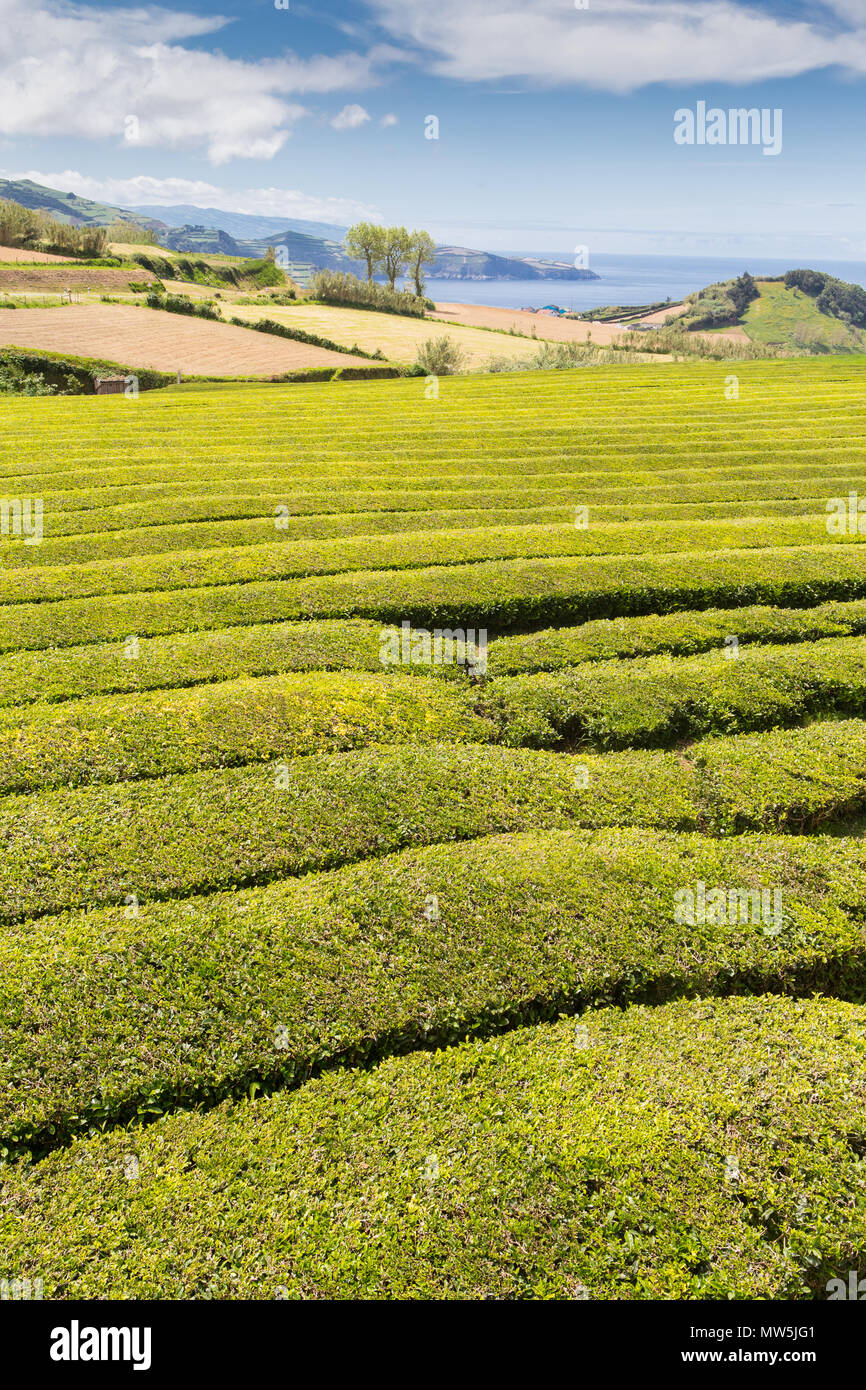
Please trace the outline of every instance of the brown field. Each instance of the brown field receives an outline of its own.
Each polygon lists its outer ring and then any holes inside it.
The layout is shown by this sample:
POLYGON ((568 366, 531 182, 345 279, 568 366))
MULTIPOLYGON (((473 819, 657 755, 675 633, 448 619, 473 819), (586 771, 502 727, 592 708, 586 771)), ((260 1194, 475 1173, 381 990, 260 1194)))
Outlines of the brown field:
POLYGON ((0 345, 42 349, 73 355, 106 359, 127 366, 194 375, 270 377, 308 368, 368 365, 364 359, 225 324, 129 305, 87 304, 59 308, 0 310, 0 345))
POLYGON ((454 303, 437 303, 436 313, 429 316, 468 327, 496 329, 507 334, 512 330, 530 337, 534 334, 538 339, 584 343, 588 341, 606 347, 623 333, 623 325, 566 319, 553 316, 497 307, 454 303))
MULTIPOLYGON (((488 306, 453 303, 437 303, 436 313, 428 317, 463 325, 498 329, 506 333, 512 328, 517 332, 532 335, 533 329, 537 338, 558 341, 590 342, 605 347, 617 339, 635 323, 662 326, 668 317, 678 316, 686 309, 684 304, 673 304, 630 323, 564 319, 553 316, 488 306)), ((727 338, 733 341, 749 342, 748 335, 740 328, 733 328, 711 336, 727 338)), ((707 337, 707 333, 701 332, 695 336, 707 337)))
POLYGON ((679 317, 685 310, 687 306, 683 303, 669 305, 661 310, 646 315, 635 321, 653 325, 664 325, 667 318, 675 316, 679 317))
POLYGON ((0 263, 30 262, 43 263, 55 263, 64 262, 65 258, 61 256, 13 247, 0 246, 0 263))
POLYGON ((106 292, 129 293, 129 282, 154 283, 156 278, 139 266, 133 269, 89 267, 65 263, 60 265, 42 266, 22 266, 0 265, 0 291, 8 294, 33 292, 56 295, 68 290, 76 292, 106 292))

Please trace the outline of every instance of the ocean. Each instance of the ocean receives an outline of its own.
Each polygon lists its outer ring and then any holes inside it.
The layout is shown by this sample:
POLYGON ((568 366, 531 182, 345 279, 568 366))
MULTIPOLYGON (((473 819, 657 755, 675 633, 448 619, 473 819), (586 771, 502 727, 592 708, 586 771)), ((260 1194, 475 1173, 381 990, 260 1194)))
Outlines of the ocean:
MULTIPOLYGON (((640 305, 666 300, 678 301, 686 294, 717 281, 729 279, 748 269, 755 276, 781 274, 797 265, 826 271, 840 279, 866 286, 866 262, 833 262, 807 256, 798 261, 748 256, 740 258, 705 258, 598 254, 592 258, 590 267, 602 278, 589 281, 484 281, 427 279, 426 294, 436 302, 460 302, 508 308, 539 307, 550 303, 566 310, 583 311, 608 305, 640 305)), ((551 258, 566 259, 565 254, 551 258)))

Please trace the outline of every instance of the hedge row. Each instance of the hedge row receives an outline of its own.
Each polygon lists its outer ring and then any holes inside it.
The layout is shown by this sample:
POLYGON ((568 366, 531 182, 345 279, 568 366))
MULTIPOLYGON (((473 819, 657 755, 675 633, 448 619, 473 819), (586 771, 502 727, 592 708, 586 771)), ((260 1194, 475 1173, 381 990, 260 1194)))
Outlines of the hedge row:
MULTIPOLYGON (((77 474, 6 474, 41 495, 57 527, 67 526, 66 513, 80 510, 100 519, 86 529, 108 527, 116 515, 124 519, 124 525, 250 514, 260 508, 261 501, 285 503, 296 513, 439 508, 445 506, 473 507, 560 504, 573 508, 576 498, 592 507, 592 516, 614 521, 652 515, 699 516, 703 507, 738 507, 737 514, 761 514, 776 503, 783 510, 794 502, 815 500, 818 505, 801 509, 823 511, 829 496, 843 495, 862 478, 862 463, 844 472, 831 472, 819 466, 794 472, 789 466, 751 478, 706 478, 699 487, 684 473, 660 485, 642 472, 602 476, 570 471, 538 473, 528 478, 513 476, 504 460, 500 478, 466 472, 465 477, 421 475, 383 478, 372 467, 369 475, 348 478, 342 458, 330 460, 335 485, 323 492, 321 480, 275 456, 260 443, 254 465, 238 465, 237 459, 226 460, 220 473, 191 466, 188 481, 177 482, 177 471, 161 478, 142 478, 139 470, 126 468, 127 478, 106 477, 102 485, 94 487, 94 477, 77 474), (249 511, 221 510, 237 503, 249 505, 249 511)), ((178 404, 194 394, 185 386, 169 395, 178 404)), ((269 391, 269 384, 259 383, 259 390, 269 391)))
POLYGON ((831 714, 866 715, 866 641, 858 636, 781 646, 742 647, 735 659, 730 648, 688 658, 662 656, 634 659, 625 674, 619 660, 491 681, 476 697, 475 710, 495 725, 497 741, 530 747, 585 746, 608 748, 659 746, 709 733, 736 732, 795 724, 805 719, 831 714))
POLYGON ((866 641, 859 636, 793 645, 743 648, 738 658, 729 660, 719 651, 688 658, 635 658, 625 678, 620 661, 598 662, 553 673, 501 678, 481 688, 415 678, 397 667, 375 673, 313 672, 225 680, 169 691, 162 689, 0 710, 0 794, 102 781, 128 780, 368 746, 375 743, 500 742, 514 747, 615 749, 664 746, 688 738, 795 725, 808 718, 866 714, 866 641))
POLYGON ((866 908, 866 845, 744 839, 732 842, 615 832, 591 841, 586 834, 555 832, 425 849, 261 889, 177 903, 144 905, 131 917, 113 909, 49 918, 3 935, 0 954, 6 987, 0 1017, 0 1145, 53 1142, 78 1128, 164 1110, 169 1105, 245 1091, 252 1081, 296 1083, 318 1066, 365 1061, 433 1042, 445 1046, 464 1036, 606 1002, 658 1001, 673 994, 828 989, 850 993, 866 989, 866 945, 856 921, 866 908), (706 885, 781 892, 782 914, 758 921, 697 925, 685 953, 675 914, 676 893, 699 880, 706 885))
POLYGON ((0 794, 102 781, 129 780, 322 752, 336 752, 377 743, 411 743, 487 741, 493 727, 473 713, 461 693, 443 682, 419 680, 401 673, 383 674, 381 666, 377 674, 311 672, 222 681, 174 691, 161 690, 31 705, 25 710, 0 710, 0 794))
MULTIPOLYGON (((293 671, 350 670, 381 673, 381 624, 355 619, 342 620, 287 624, 274 623, 188 633, 101 645, 14 652, 0 656, 0 706, 62 701, 93 695, 183 687, 293 671)), ((399 668, 406 673, 426 673, 427 667, 399 668)))
POLYGON ((389 1060, 375 1070, 330 1072, 299 1089, 99 1136, 4 1174, 0 1230, 5 1266, 19 1277, 42 1278, 46 1298, 537 1300, 614 1299, 827 1299, 830 1280, 863 1276, 866 1227, 861 1151, 866 1084, 866 1009, 836 1000, 761 997, 678 1001, 655 1008, 606 1009, 490 1039, 389 1060))
POLYGON ((555 670, 589 661, 646 656, 663 652, 683 656, 725 647, 726 640, 736 636, 739 643, 810 642, 827 637, 866 633, 866 601, 857 600, 850 602, 829 602, 810 609, 790 609, 761 606, 670 614, 594 620, 573 628, 554 628, 499 639, 490 644, 488 655, 488 676, 500 676, 555 670))
MULTIPOLYGON (((84 418, 75 422, 83 437, 67 449, 68 467, 61 470, 41 437, 46 431, 39 420, 33 422, 32 448, 24 459, 13 419, 1 464, 4 475, 43 495, 58 489, 91 492, 98 486, 125 488, 176 483, 181 463, 191 492, 206 486, 256 485, 264 478, 292 478, 300 489, 319 488, 325 467, 336 489, 437 488, 509 486, 532 489, 571 485, 581 502, 613 500, 624 490, 652 489, 675 497, 701 475, 707 489, 760 484, 759 494, 803 475, 813 482, 822 471, 833 483, 832 497, 863 484, 862 450, 838 448, 816 458, 814 450, 743 449, 720 464, 723 453, 676 450, 662 439, 649 456, 625 457, 617 447, 576 459, 566 440, 542 449, 521 434, 499 441, 496 448, 481 448, 472 434, 428 427, 424 437, 400 427, 407 413, 424 418, 419 402, 406 400, 400 417, 366 421, 368 435, 361 435, 353 421, 331 420, 333 405, 343 404, 342 392, 328 395, 329 431, 296 421, 292 392, 293 446, 300 461, 288 471, 285 448, 269 440, 284 428, 284 422, 254 405, 254 396, 273 395, 285 409, 284 399, 261 380, 246 387, 226 380, 219 383, 236 409, 258 424, 258 434, 249 425, 241 432, 222 416, 203 421, 200 404, 212 394, 185 385, 165 393, 147 393, 138 403, 149 414, 165 401, 175 404, 177 430, 208 439, 207 448, 193 438, 188 459, 171 439, 176 457, 166 460, 166 442, 157 450, 152 441, 162 433, 163 421, 155 420, 154 435, 132 434, 126 423, 130 414, 118 401, 110 416, 117 433, 117 451, 110 454, 84 418), (668 467, 650 469, 657 450, 668 467), (388 444, 371 444, 369 431, 373 431, 388 444), (222 448, 213 443, 214 433, 227 436, 222 448)), ((396 369, 372 365, 354 370, 386 377, 396 369)), ((364 419, 367 393, 350 393, 359 402, 354 416, 364 419)), ((419 389, 413 380, 388 387, 393 391, 419 389)), ((387 387, 384 379, 368 392, 374 396, 387 387)))
POLYGON ((155 780, 8 797, 0 801, 0 920, 11 921, 89 904, 186 896, 320 870, 400 849, 539 827, 641 825, 725 835, 743 829, 807 831, 855 815, 866 807, 866 726, 860 721, 814 724, 807 729, 697 743, 687 756, 655 750, 573 757, 549 752, 454 744, 382 748, 201 772, 155 780))
POLYGON ((62 389, 68 388, 70 377, 74 380, 79 391, 83 394, 95 394, 95 379, 101 376, 134 374, 140 390, 146 391, 155 389, 165 385, 173 379, 172 375, 150 369, 126 367, 107 360, 72 356, 44 350, 35 350, 16 347, 4 348, 0 352, 0 363, 14 366, 28 373, 37 373, 45 377, 46 381, 62 389))
POLYGON ((833 599, 848 600, 866 596, 866 568, 860 546, 823 546, 658 556, 598 557, 504 561, 405 570, 363 571, 306 578, 113 595, 42 603, 20 603, 0 605, 0 652, 124 639, 130 633, 146 636, 264 622, 362 617, 388 624, 406 621, 427 628, 485 627, 491 636, 519 628, 576 623, 590 618, 752 605, 809 606, 833 599))
POLYGON ((280 540, 274 518, 256 523, 251 544, 249 522, 228 522, 214 528, 212 549, 178 549, 152 555, 139 552, 161 544, 159 533, 150 527, 129 538, 137 553, 65 564, 62 555, 70 549, 78 555, 87 547, 97 558, 104 547, 109 552, 118 545, 115 536, 27 545, 19 538, 7 539, 4 549, 3 598, 5 603, 66 599, 107 594, 216 585, 380 569, 415 569, 420 564, 448 566, 498 559, 627 556, 631 558, 663 553, 689 553, 693 571, 698 553, 753 548, 833 545, 838 548, 857 548, 859 535, 828 539, 823 516, 597 525, 585 530, 566 524, 463 527, 449 530, 428 529, 418 517, 415 528, 404 534, 341 536, 336 538, 280 540), (244 544, 228 543, 238 531, 246 538, 244 544))
MULTIPOLYGON (((0 706, 60 701, 93 695, 179 687, 301 670, 356 670, 381 673, 381 624, 358 619, 285 624, 273 623, 187 633, 106 644, 8 653, 0 657, 0 706)), ((573 629, 556 629, 491 641, 488 650, 488 676, 503 676, 614 658, 658 654, 690 655, 724 646, 726 636, 737 635, 742 643, 810 642, 823 637, 852 635, 866 631, 866 601, 821 604, 813 609, 780 609, 761 607, 591 621, 573 629)), ((403 673, 453 675, 463 668, 411 666, 399 668, 403 673)))
MULTIPOLYGON (((50 512, 46 519, 48 532, 38 546, 23 546, 17 537, 0 539, 0 555, 9 567, 84 565, 91 575, 93 562, 177 552, 172 558, 174 567, 186 562, 181 557, 186 551, 280 543, 291 546, 291 557, 310 571, 311 541, 325 539, 329 544, 315 547, 318 566, 342 566, 343 542, 349 541, 348 565, 406 564, 405 547, 379 543, 374 537, 395 537, 408 531, 423 558, 443 550, 447 559, 457 544, 459 557, 470 558, 479 548, 483 558, 488 544, 515 547, 525 538, 532 554, 541 543, 543 553, 642 553, 660 548, 675 550, 706 539, 709 526, 722 527, 737 534, 741 544, 748 544, 753 536, 772 540, 774 545, 826 539, 825 518, 817 513, 815 502, 771 504, 759 519, 723 511, 716 522, 695 516, 695 507, 666 520, 611 517, 580 533, 574 526, 574 505, 491 508, 420 509, 336 512, 314 515, 291 515, 289 503, 279 497, 270 508, 262 496, 254 502, 254 515, 166 523, 161 517, 128 527, 100 531, 97 517, 79 514, 89 525, 83 534, 55 535, 50 512), (695 527, 704 527, 704 534, 694 538, 695 527), (453 532, 467 532, 465 539, 454 537, 453 532)), ((138 566, 125 566, 134 574, 138 566)))
POLYGON ((255 321, 231 315, 227 320, 231 324, 242 328, 266 333, 302 342, 332 351, 370 359, 378 359, 382 355, 363 350, 357 346, 349 347, 317 334, 309 332, 292 325, 264 318, 255 321))
MULTIPOLYGON (((41 560, 44 564, 62 538, 154 528, 167 533, 176 527, 193 537, 207 533, 207 525, 234 520, 254 524, 268 518, 273 523, 277 507, 282 508, 288 531, 314 535, 347 533, 345 528, 367 520, 371 531, 384 526, 386 517, 422 520, 430 529, 459 516, 466 525, 524 522, 573 522, 575 487, 498 489, 458 489, 416 490, 299 492, 288 475, 281 490, 278 478, 270 477, 258 491, 251 491, 248 483, 216 485, 220 491, 191 495, 167 487, 122 489, 123 501, 112 501, 111 493, 42 492, 46 533, 41 560)), ((814 485, 806 482, 790 486, 786 498, 726 499, 698 502, 668 501, 594 502, 590 511, 594 520, 606 523, 777 515, 794 516, 821 514, 831 487, 847 493, 850 479, 822 480, 814 485), (815 495, 806 493, 809 487, 816 487, 815 495)))

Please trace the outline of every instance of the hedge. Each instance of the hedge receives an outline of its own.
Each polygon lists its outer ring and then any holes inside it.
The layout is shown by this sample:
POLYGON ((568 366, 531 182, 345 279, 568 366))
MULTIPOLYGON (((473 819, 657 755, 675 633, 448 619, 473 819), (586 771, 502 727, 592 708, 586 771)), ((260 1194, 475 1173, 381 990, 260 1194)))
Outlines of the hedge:
POLYGON ((659 746, 709 733, 736 732, 789 725, 830 714, 866 715, 866 641, 858 636, 779 646, 744 646, 736 659, 727 659, 729 648, 687 658, 664 656, 633 659, 625 676, 620 662, 613 661, 491 681, 476 697, 475 710, 495 725, 497 739, 510 744, 536 747, 581 746, 607 748, 659 746))
POLYGON ((158 690, 31 705, 24 710, 0 710, 0 793, 102 781, 127 780, 320 752, 336 752, 379 742, 484 741, 492 735, 492 726, 474 714, 459 693, 444 683, 418 679, 379 667, 378 673, 322 672, 291 673, 210 683, 174 691, 158 690))
MULTIPOLYGON (((406 534, 345 536, 329 539, 279 540, 279 532, 260 522, 258 543, 249 544, 246 523, 229 523, 211 549, 170 549, 163 553, 137 553, 99 559, 103 545, 110 553, 117 544, 115 536, 89 542, 94 559, 63 563, 58 557, 70 549, 80 556, 82 543, 64 541, 27 546, 18 538, 8 538, 1 552, 7 557, 3 590, 6 603, 266 580, 376 569, 415 569, 420 559, 442 567, 482 561, 564 556, 593 559, 616 555, 628 558, 619 565, 626 575, 643 557, 661 552, 679 554, 693 544, 700 554, 709 538, 720 551, 773 546, 773 556, 785 547, 819 546, 828 540, 823 517, 774 518, 757 520, 646 523, 597 526, 586 531, 564 525, 483 526, 444 530, 420 526, 406 534), (240 530, 247 543, 231 544, 231 531, 240 530)), ((148 534, 131 539, 144 550, 159 542, 159 536, 148 534)), ((835 542, 837 548, 856 548, 860 537, 844 537, 835 542)), ((697 563, 690 553, 692 572, 697 563)))
POLYGON ((440 1051, 390 1059, 374 1071, 339 1071, 302 1088, 96 1137, 5 1174, 0 1231, 6 1266, 19 1277, 42 1277, 46 1298, 542 1300, 609 1299, 826 1299, 829 1280, 863 1275, 866 1228, 861 1150, 866 1081, 866 1010, 837 1000, 760 997, 677 1001, 655 1008, 605 1009, 585 1015, 578 1030, 571 1018, 440 1051))
POLYGON ((296 327, 265 318, 254 321, 233 316, 229 320, 232 325, 281 337, 299 341, 325 349, 359 357, 378 360, 377 354, 363 350, 356 345, 352 347, 337 343, 332 340, 296 327))
POLYGON ((165 385, 174 379, 172 375, 145 368, 123 366, 107 360, 66 355, 45 350, 32 350, 16 347, 2 347, 0 351, 0 363, 15 366, 28 373, 40 373, 48 383, 62 389, 68 385, 68 378, 73 377, 81 394, 95 394, 95 378, 101 376, 120 375, 124 376, 135 375, 140 391, 149 391, 165 385))
MULTIPOLYGON (((288 624, 274 623, 191 633, 101 645, 14 652, 0 656, 0 706, 63 701, 91 695, 184 687, 294 671, 349 670, 381 673, 381 624, 354 619, 288 624)), ((427 667, 400 667, 402 674, 427 674, 427 667)))
MULTIPOLYGON (((210 682, 183 688, 34 703, 23 709, 0 709, 0 794, 101 781, 126 780, 324 752, 335 752, 377 743, 496 742, 525 747, 618 749, 667 746, 690 737, 788 727, 809 719, 866 714, 866 641, 858 636, 795 645, 743 648, 737 660, 727 660, 720 651, 689 658, 635 658, 625 680, 621 662, 599 662, 552 673, 497 679, 486 685, 415 679, 400 667, 358 672, 293 672, 210 682)), ((418 670, 447 672, 457 679, 466 668, 455 665, 418 670)))
POLYGON ((114 908, 47 919, 4 935, 0 949, 6 988, 0 1020, 3 1042, 0 1078, 0 1146, 55 1143, 76 1129, 163 1111, 167 1106, 245 1092, 251 1082, 296 1084, 320 1066, 354 1064, 418 1046, 450 1045, 460 1038, 607 1002, 660 1001, 675 994, 808 991, 818 987, 862 995, 866 982, 866 945, 856 920, 866 906, 866 846, 748 838, 732 842, 618 832, 590 840, 584 833, 535 833, 417 851, 253 891, 141 907, 132 917, 114 908), (687 953, 673 913, 677 890, 696 882, 782 893, 783 920, 699 926, 690 932, 687 953))
MULTIPOLYGON (((0 656, 0 706, 59 701, 97 694, 178 687, 300 670, 357 670, 381 673, 381 624, 359 619, 283 624, 278 622, 139 639, 136 658, 131 658, 128 640, 108 644, 13 652, 0 656)), ((682 656, 722 647, 735 626, 742 642, 758 643, 809 642, 822 637, 850 635, 866 631, 866 602, 854 601, 790 610, 763 607, 593 621, 574 629, 559 629, 495 640, 488 647, 488 676, 497 676, 599 660, 667 652, 682 656)), ((399 671, 415 675, 454 675, 456 668, 408 666, 399 671)))
POLYGON ((400 849, 539 827, 635 825, 725 835, 744 829, 807 831, 850 818, 866 809, 866 730, 861 720, 813 724, 806 729, 699 742, 686 754, 645 751, 574 757, 543 751, 454 744, 383 747, 199 772, 133 783, 65 789, 0 799, 0 922, 32 917, 88 904, 180 897, 330 868, 400 849))
POLYGON ((590 661, 653 655, 665 652, 682 657, 716 649, 724 650, 726 639, 736 635, 739 643, 761 643, 810 642, 827 637, 866 633, 866 602, 857 600, 850 602, 829 602, 807 610, 754 606, 737 609, 711 609, 706 611, 594 620, 573 628, 554 628, 498 639, 490 644, 488 652, 488 676, 500 676, 556 670, 590 661))
MULTIPOLYGON (((703 554, 698 565, 693 555, 630 556, 627 566, 619 556, 579 559, 505 561, 401 570, 361 571, 275 581, 258 581, 41 602, 0 605, 0 652, 125 639, 132 631, 144 636, 270 621, 360 617, 392 624, 406 620, 426 628, 485 627, 491 637, 519 628, 608 616, 760 604, 810 606, 833 599, 848 600, 866 596, 866 569, 858 546, 827 546, 703 554)), ((229 566, 236 575, 242 567, 242 555, 229 566)), ((24 583, 29 572, 16 572, 24 583)))
MULTIPOLYGON (((87 533, 96 538, 118 531, 134 532, 183 526, 191 534, 209 524, 232 520, 253 522, 272 515, 277 505, 284 506, 293 531, 330 523, 355 518, 356 529, 365 519, 373 530, 389 515, 424 522, 426 527, 439 528, 439 518, 465 517, 465 525, 574 521, 573 488, 552 487, 476 488, 403 489, 336 488, 324 491, 297 488, 289 472, 285 470, 281 487, 279 473, 262 479, 256 491, 247 480, 228 482, 217 480, 198 485, 194 495, 169 486, 151 488, 131 486, 123 488, 123 501, 113 500, 105 489, 56 492, 41 488, 48 522, 41 563, 52 553, 45 544, 87 533)), ((849 479, 822 480, 798 483, 799 498, 762 499, 751 502, 720 499, 700 503, 653 501, 628 504, 608 503, 593 505, 592 516, 608 524, 639 520, 682 520, 694 517, 731 517, 759 507, 763 515, 798 516, 819 512, 829 485, 846 492, 849 479), (807 495, 806 489, 820 490, 820 496, 807 495)))

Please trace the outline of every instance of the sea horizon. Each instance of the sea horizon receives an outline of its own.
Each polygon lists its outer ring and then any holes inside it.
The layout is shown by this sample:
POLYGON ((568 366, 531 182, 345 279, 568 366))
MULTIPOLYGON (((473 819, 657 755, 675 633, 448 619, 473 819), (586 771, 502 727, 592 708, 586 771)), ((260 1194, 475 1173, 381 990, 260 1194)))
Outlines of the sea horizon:
MULTIPOLYGON (((591 259, 590 268, 601 278, 582 281, 534 280, 471 280, 427 278, 425 294, 436 302, 459 302, 515 309, 553 304, 568 311, 582 312, 609 305, 641 305, 667 300, 678 302, 685 295, 717 281, 729 279, 747 270, 756 277, 779 275, 790 269, 805 266, 866 287, 866 261, 840 261, 806 256, 798 260, 769 257, 712 257, 612 255, 599 254, 591 259)), ((566 259, 564 254, 547 253, 550 259, 566 259)))

